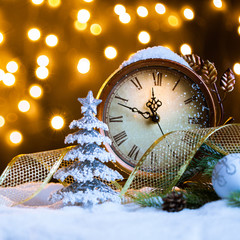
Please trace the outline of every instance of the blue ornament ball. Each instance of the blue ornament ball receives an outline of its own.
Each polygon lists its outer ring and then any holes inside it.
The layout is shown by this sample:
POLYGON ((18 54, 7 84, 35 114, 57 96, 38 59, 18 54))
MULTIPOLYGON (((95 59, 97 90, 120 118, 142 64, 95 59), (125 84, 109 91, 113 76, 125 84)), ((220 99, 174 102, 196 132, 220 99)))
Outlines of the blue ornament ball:
POLYGON ((239 191, 240 191, 240 154, 236 153, 237 154, 230 154, 226 156, 219 160, 214 169, 212 175, 212 181, 213 187, 219 197, 224 198, 228 198, 232 192, 239 191))

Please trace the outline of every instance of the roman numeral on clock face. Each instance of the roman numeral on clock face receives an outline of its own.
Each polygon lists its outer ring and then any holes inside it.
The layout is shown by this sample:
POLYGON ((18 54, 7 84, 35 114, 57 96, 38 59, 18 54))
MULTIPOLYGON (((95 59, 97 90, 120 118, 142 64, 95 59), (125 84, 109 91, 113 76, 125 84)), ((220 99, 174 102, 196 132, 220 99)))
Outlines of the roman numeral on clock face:
POLYGON ((153 72, 152 75, 153 75, 154 85, 157 86, 161 86, 162 82, 162 73, 156 72, 157 73, 153 72))
POLYGON ((115 98, 125 102, 129 102, 127 101, 129 100, 121 97, 117 94, 116 93, 115 98))
POLYGON ((130 158, 134 158, 134 160, 136 160, 139 153, 140 149, 138 146, 134 145, 133 146, 128 154, 128 155, 130 158))
POLYGON ((109 122, 123 122, 123 116, 118 116, 116 117, 109 117, 109 122))
POLYGON ((142 88, 142 87, 137 77, 133 78, 135 79, 131 79, 131 81, 138 90, 141 90, 142 88))
POLYGON ((128 139, 127 136, 126 132, 124 131, 121 132, 113 136, 114 141, 116 142, 119 147, 122 143, 123 143, 128 139))
POLYGON ((185 105, 190 103, 194 100, 196 100, 196 96, 193 96, 189 98, 184 101, 185 105))

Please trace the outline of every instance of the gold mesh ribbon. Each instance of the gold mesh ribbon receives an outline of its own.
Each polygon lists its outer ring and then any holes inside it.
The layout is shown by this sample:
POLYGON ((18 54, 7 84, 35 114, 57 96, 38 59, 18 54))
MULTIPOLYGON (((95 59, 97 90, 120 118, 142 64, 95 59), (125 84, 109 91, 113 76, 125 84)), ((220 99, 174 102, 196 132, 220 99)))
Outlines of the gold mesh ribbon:
POLYGON ((65 148, 41 152, 28 154, 24 154, 14 157, 8 165, 5 170, 2 174, 0 178, 0 205, 5 205, 12 206, 17 205, 29 200, 38 194, 50 180, 57 169, 67 162, 62 160, 65 155, 72 147, 67 147, 65 148), (16 190, 15 186, 23 185, 22 190, 16 190), (28 183, 36 183, 33 185, 28 185, 28 183))
POLYGON ((158 189, 165 193, 172 189, 172 188, 178 181, 186 169, 192 159, 203 143, 208 145, 215 150, 225 155, 233 153, 240 153, 240 124, 230 124, 218 127, 198 129, 194 130, 187 130, 172 132, 156 140, 152 145, 145 153, 139 161, 133 172, 131 173, 121 192, 122 196, 129 190, 133 191, 148 187, 158 189))
MULTIPOLYGON (((161 189, 165 193, 174 186, 183 174, 190 162, 203 143, 207 144, 212 148, 224 155, 240 152, 240 124, 228 124, 220 127, 180 131, 170 133, 160 138, 154 142, 139 161, 136 167, 129 177, 121 192, 122 196, 126 193, 128 189, 137 190, 148 187, 161 189)), ((53 175, 59 168, 68 166, 73 161, 64 161, 63 159, 66 153, 75 146, 37 153, 19 155, 13 158, 3 173, 0 178, 0 205, 5 205, 12 206, 17 205, 29 200, 38 194, 51 179, 53 175), (15 186, 25 186, 25 191, 16 191, 15 186), (28 188, 28 183, 36 183, 28 188)), ((71 177, 62 184, 70 184, 73 180, 71 177)), ((118 190, 122 188, 119 184, 110 183, 110 186, 118 186, 118 190)))

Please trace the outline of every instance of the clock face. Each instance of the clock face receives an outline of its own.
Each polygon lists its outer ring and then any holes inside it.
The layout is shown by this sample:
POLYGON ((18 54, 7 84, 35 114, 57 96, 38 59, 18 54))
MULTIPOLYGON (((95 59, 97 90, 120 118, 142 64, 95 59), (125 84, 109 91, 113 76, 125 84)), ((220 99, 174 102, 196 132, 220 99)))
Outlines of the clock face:
POLYGON ((123 75, 119 80, 115 82, 104 103, 103 120, 109 126, 109 131, 103 134, 109 136, 112 141, 111 148, 117 157, 122 163, 130 168, 134 168, 136 164, 153 142, 165 134, 177 130, 185 130, 212 126, 211 108, 201 88, 201 84, 198 83, 181 71, 165 66, 145 66, 135 69, 127 74, 123 75))

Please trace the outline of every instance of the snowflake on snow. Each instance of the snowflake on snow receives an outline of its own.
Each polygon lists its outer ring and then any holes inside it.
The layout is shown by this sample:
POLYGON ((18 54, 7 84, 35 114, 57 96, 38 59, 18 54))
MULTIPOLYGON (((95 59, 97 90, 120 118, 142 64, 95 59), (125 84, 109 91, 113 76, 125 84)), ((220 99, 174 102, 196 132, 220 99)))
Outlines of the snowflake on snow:
POLYGON ((109 182, 124 178, 116 171, 107 167, 104 163, 110 161, 115 161, 114 156, 105 150, 101 145, 105 143, 110 144, 111 140, 107 137, 102 135, 94 129, 102 129, 106 131, 108 130, 107 125, 99 120, 94 116, 97 112, 97 107, 102 101, 94 98, 92 91, 89 91, 87 97, 78 99, 82 105, 81 110, 84 116, 78 120, 73 120, 70 124, 70 129, 81 129, 69 135, 65 138, 65 143, 67 144, 76 142, 78 145, 72 149, 65 155, 64 160, 68 161, 71 160, 78 160, 66 168, 62 168, 55 173, 54 178, 61 180, 62 182, 71 175, 74 179, 74 182, 68 186, 54 193, 50 197, 51 201, 63 200, 64 203, 68 205, 74 205, 89 206, 107 201, 120 201, 118 193, 100 180, 104 180, 109 182))

